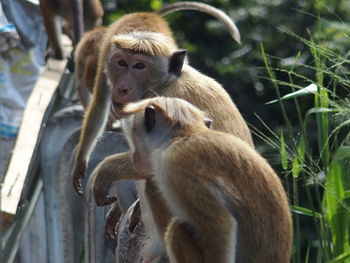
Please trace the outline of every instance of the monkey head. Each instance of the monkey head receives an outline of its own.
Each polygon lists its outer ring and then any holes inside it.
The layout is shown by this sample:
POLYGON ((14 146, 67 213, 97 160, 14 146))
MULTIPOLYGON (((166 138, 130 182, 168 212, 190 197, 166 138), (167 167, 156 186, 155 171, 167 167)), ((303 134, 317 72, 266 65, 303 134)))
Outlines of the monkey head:
POLYGON ((137 101, 143 98, 144 93, 151 90, 156 92, 179 76, 185 63, 186 51, 182 50, 177 50, 171 39, 161 33, 132 31, 131 33, 115 35, 111 41, 111 48, 109 53, 105 62, 105 69, 108 83, 111 89, 111 96, 115 118, 121 118, 123 113, 122 109, 127 103, 137 101))
POLYGON ((128 117, 122 120, 122 126, 127 138, 132 154, 133 162, 136 170, 140 172, 151 173, 150 159, 152 155, 165 149, 171 142, 173 138, 186 136, 203 129, 207 129, 211 127, 212 120, 206 117, 206 114, 193 105, 183 99, 175 98, 156 97, 156 98, 147 99, 132 103, 127 104, 123 110, 123 115, 128 117))

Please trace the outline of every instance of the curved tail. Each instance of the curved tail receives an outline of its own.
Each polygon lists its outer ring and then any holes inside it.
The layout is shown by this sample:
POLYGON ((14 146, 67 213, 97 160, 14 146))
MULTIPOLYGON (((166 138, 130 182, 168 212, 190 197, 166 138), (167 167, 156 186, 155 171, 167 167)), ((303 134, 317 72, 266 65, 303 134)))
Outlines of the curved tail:
POLYGON ((233 39, 239 43, 241 43, 241 40, 239 31, 235 24, 227 14, 220 10, 207 4, 202 3, 198 2, 178 2, 176 3, 168 4, 162 7, 158 12, 161 16, 164 16, 170 13, 181 10, 193 10, 201 12, 206 13, 216 18, 220 21, 225 24, 228 29, 229 32, 233 39))

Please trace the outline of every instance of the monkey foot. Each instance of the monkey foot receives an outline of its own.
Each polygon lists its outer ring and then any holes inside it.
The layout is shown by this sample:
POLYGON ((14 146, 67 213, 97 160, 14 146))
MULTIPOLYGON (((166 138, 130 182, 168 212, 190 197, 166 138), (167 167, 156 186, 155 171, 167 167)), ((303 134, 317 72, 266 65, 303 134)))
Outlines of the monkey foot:
POLYGON ((138 200, 130 214, 129 219, 128 217, 129 225, 129 231, 132 232, 133 232, 136 226, 140 221, 141 220, 141 216, 140 201, 138 200))
POLYGON ((122 213, 118 205, 116 204, 114 204, 110 210, 107 215, 105 226, 105 232, 108 237, 112 239, 115 239, 116 235, 116 231, 115 231, 117 223, 118 223, 122 214, 122 213))
POLYGON ((87 164, 85 161, 75 165, 72 174, 73 182, 73 186, 76 193, 80 195, 84 195, 83 187, 82 187, 81 183, 81 179, 85 177, 87 168, 87 164))

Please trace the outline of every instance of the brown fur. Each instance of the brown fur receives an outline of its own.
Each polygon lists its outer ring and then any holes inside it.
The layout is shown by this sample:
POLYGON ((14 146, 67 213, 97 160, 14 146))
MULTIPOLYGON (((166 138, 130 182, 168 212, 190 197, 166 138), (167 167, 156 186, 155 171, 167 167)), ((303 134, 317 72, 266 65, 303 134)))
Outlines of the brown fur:
MULTIPOLYGON (((83 194, 80 179, 84 177, 86 172, 86 161, 95 142, 105 124, 109 109, 108 105, 114 88, 107 86, 106 67, 106 58, 114 51, 111 41, 115 35, 138 31, 142 31, 162 33, 169 38, 167 42, 162 43, 168 48, 176 50, 176 45, 172 37, 172 33, 164 19, 160 15, 153 13, 133 13, 123 17, 111 25, 105 34, 99 55, 98 68, 95 80, 93 99, 85 116, 80 140, 72 174, 74 187, 79 194, 83 194)), ((253 146, 252 139, 248 128, 238 110, 224 89, 214 80, 200 73, 191 67, 186 65, 175 79, 163 85, 158 84, 154 92, 161 95, 172 96, 178 96, 188 100, 209 113, 209 117, 214 119, 214 128, 232 132, 253 146)), ((133 175, 137 176, 128 153, 111 156, 106 159, 95 169, 93 185, 95 200, 98 205, 107 205, 116 199, 107 197, 107 190, 111 183, 121 178, 133 175)), ((164 228, 171 218, 162 216, 169 214, 166 207, 159 205, 161 198, 157 193, 150 195, 146 187, 146 199, 152 207, 153 216, 159 230, 164 228)), ((158 82, 153 75, 145 76, 146 81, 158 82)), ((146 87, 147 82, 135 87, 140 91, 146 87)), ((166 71, 164 65, 160 64, 158 69, 166 71)), ((148 188, 153 182, 147 181, 148 188)), ((126 54, 129 50, 121 52, 126 54)), ((171 57, 162 57, 167 59, 171 57)))
POLYGON ((84 107, 87 108, 90 99, 90 95, 93 91, 94 82, 97 71, 98 59, 98 55, 100 48, 100 43, 107 30, 107 27, 98 27, 94 29, 85 33, 79 42, 76 48, 74 61, 75 63, 75 68, 74 72, 75 82, 79 97, 84 107), (84 94, 85 90, 89 90, 89 94, 84 94))
POLYGON ((142 117, 135 117, 132 127, 124 130, 134 133, 126 135, 131 139, 136 150, 140 147, 150 154, 143 153, 143 158, 151 162, 151 170, 147 173, 152 175, 174 217, 164 237, 171 262, 233 262, 229 252, 232 242, 232 231, 237 231, 236 263, 252 263, 256 262, 267 263, 285 263, 289 262, 291 250, 292 230, 292 222, 286 195, 279 179, 267 162, 251 147, 236 136, 218 131, 208 129, 203 122, 205 115, 182 100, 167 98, 154 98, 125 108, 127 114, 136 114, 142 117), (149 105, 153 106, 166 122, 155 121, 155 125, 167 125, 163 128, 167 133, 171 129, 173 137, 163 145, 155 149, 149 148, 149 140, 157 140, 151 132, 145 135, 143 126, 144 120, 142 116, 145 108, 149 105), (160 148, 164 150, 159 154, 154 153, 160 148), (192 119, 192 125, 189 125, 188 119, 192 119), (233 218, 237 224, 233 224, 233 218))
MULTIPOLYGON (((161 21, 160 27, 156 28, 153 26, 148 30, 152 31, 161 32, 171 37, 171 43, 169 43, 168 47, 175 47, 171 34, 168 34, 171 29, 164 30, 162 18, 158 18, 179 10, 194 10, 209 14, 215 17, 225 25, 233 39, 240 43, 240 34, 236 26, 228 16, 223 12, 206 4, 192 1, 193 2, 179 2, 165 5, 158 13, 137 13, 126 15, 112 25, 111 26, 111 31, 115 30, 115 32, 119 35, 111 38, 113 39, 116 37, 120 40, 123 36, 121 28, 125 28, 125 32, 130 32, 134 30, 141 31, 148 31, 147 27, 151 18, 150 16, 154 15, 154 23, 161 21), (144 20, 148 23, 143 24, 144 20), (114 25, 118 23, 118 27, 114 25), (137 21, 135 24, 133 20, 137 21)), ((85 78, 86 82, 84 84, 89 88, 94 85, 94 81, 97 65, 97 59, 98 53, 91 52, 88 56, 96 56, 93 60, 94 63, 85 63, 89 66, 85 70, 85 72, 89 72, 89 78, 85 78)), ((89 98, 87 92, 80 87, 78 87, 79 96, 84 106, 86 106, 89 98)), ((129 50, 136 51, 135 47, 130 48, 130 46, 126 47, 122 46, 127 42, 123 41, 118 43, 121 48, 129 50)), ((98 38, 95 38, 96 44, 89 43, 87 46, 94 45, 99 47, 102 37, 98 38)), ((148 54, 153 55, 162 53, 158 50, 155 52, 145 52, 148 54)), ((86 46, 83 39, 79 42, 81 46, 86 46)), ((139 52, 144 52, 144 47, 141 46, 142 50, 139 52)), ((91 38, 87 41, 91 42, 91 38)), ((76 61, 79 56, 76 56, 76 61)))
POLYGON ((78 44, 75 51, 75 76, 76 80, 82 80, 84 87, 88 89, 92 93, 93 90, 94 80, 97 70, 98 60, 98 56, 95 55, 99 53, 100 46, 99 42, 100 43, 103 38, 104 34, 106 33, 107 29, 106 27, 97 27, 92 30, 85 33, 78 44))
POLYGON ((124 16, 109 26, 103 38, 98 60, 98 67, 94 83, 94 94, 92 102, 88 109, 82 126, 82 130, 76 155, 76 163, 73 169, 73 181, 75 189, 79 194, 83 193, 79 180, 85 176, 86 170, 86 160, 90 153, 92 144, 91 140, 95 140, 97 135, 100 131, 95 133, 94 135, 91 135, 91 124, 96 129, 100 130, 100 127, 96 127, 96 121, 100 125, 104 125, 107 115, 106 105, 110 98, 108 97, 110 93, 105 73, 105 61, 111 51, 112 45, 111 40, 113 36, 122 33, 131 32, 136 30, 143 31, 159 32, 169 37, 169 42, 173 44, 175 49, 176 45, 172 37, 172 33, 166 21, 159 15, 155 13, 140 13, 134 13, 124 16), (97 116, 97 109, 100 109, 99 116, 97 116))
POLYGON ((170 57, 174 51, 175 46, 171 38, 167 37, 163 34, 152 32, 147 33, 143 31, 134 31, 132 32, 119 34, 113 37, 111 41, 112 45, 121 49, 126 50, 132 52, 142 53, 151 56, 163 56, 170 57))
MULTIPOLYGON (((202 74, 188 65, 184 65, 181 74, 175 80, 155 91, 159 94, 171 97, 177 97, 185 99, 192 103, 202 110, 208 112, 208 117, 214 119, 213 128, 233 134, 245 141, 253 147, 252 139, 248 128, 237 108, 223 87, 213 79, 202 74)), ((107 204, 112 200, 106 197, 108 188, 112 182, 131 174, 133 170, 132 161, 127 159, 129 154, 119 154, 110 157, 102 162, 95 171, 94 175, 93 188, 95 200, 98 205, 103 205, 107 204), (125 173, 125 167, 128 167, 132 170, 125 173)), ((145 190, 147 200, 151 206, 153 216, 158 229, 164 229, 164 226, 168 224, 170 217, 164 218, 163 214, 169 214, 165 206, 156 205, 160 203, 161 197, 156 193, 152 195, 147 194, 147 189, 145 190)), ((89 135, 86 131, 82 136, 80 143, 83 147, 85 136, 89 135)), ((89 119, 85 117, 84 129, 91 129, 87 125, 89 119)), ((92 105, 87 112, 96 112, 92 105)), ((102 97, 98 102, 94 96, 95 103, 101 103, 102 97)), ((96 95, 103 96, 101 92, 96 93, 96 95)), ((152 182, 147 182, 148 186, 152 182)))
MULTIPOLYGON (((226 91, 214 80, 202 74, 191 67, 186 65, 183 69, 181 75, 174 81, 162 89, 156 92, 162 95, 170 97, 177 97, 182 98, 195 105, 202 110, 208 112, 208 116, 214 120, 213 125, 213 129, 231 133, 235 135, 253 146, 251 135, 248 128, 234 103, 232 101, 226 91)), ((118 168, 120 155, 110 157, 99 165, 100 170, 103 166, 103 173, 96 170, 93 187, 95 194, 95 200, 98 205, 102 205, 106 204, 103 193, 106 193, 110 184, 120 176, 118 168)), ((128 166, 133 167, 130 163, 128 166)))

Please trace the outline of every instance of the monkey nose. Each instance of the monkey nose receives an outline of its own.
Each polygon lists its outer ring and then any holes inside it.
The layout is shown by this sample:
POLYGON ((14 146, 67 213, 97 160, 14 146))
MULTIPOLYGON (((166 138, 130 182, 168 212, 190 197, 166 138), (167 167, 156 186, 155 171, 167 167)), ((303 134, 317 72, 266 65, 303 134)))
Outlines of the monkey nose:
POLYGON ((119 89, 118 92, 118 96, 119 98, 123 98, 125 99, 129 94, 129 92, 127 88, 123 89, 119 89))

